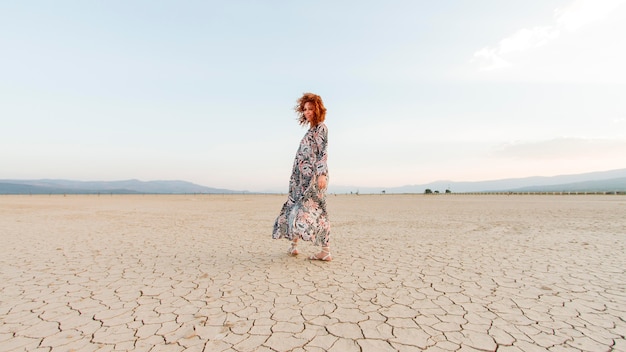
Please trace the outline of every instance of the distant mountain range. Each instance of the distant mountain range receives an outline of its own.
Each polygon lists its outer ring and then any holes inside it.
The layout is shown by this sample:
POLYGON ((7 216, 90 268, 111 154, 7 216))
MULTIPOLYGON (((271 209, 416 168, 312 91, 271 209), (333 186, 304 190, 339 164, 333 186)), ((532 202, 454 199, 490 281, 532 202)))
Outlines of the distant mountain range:
POLYGON ((331 193, 356 193, 367 194, 380 193, 384 191, 388 194, 399 193, 424 193, 426 189, 443 193, 448 190, 454 193, 493 192, 626 192, 626 169, 615 170, 568 175, 563 175, 548 177, 533 177, 471 182, 459 182, 444 180, 426 184, 387 188, 377 187, 332 186, 328 188, 331 193))
POLYGON ((199 185, 184 181, 143 181, 135 180, 113 181, 81 181, 61 180, 43 179, 41 180, 0 180, 0 194, 110 194, 188 194, 197 193, 220 194, 244 193, 247 191, 235 191, 226 189, 212 188, 199 185))
MULTIPOLYGON (((384 192, 388 194, 411 193, 424 193, 426 189, 443 193, 448 189, 453 193, 509 192, 626 192, 626 169, 548 177, 532 177, 472 182, 438 181, 426 184, 387 188, 377 187, 335 186, 331 184, 328 193, 345 194, 349 193, 372 194, 384 192)), ((251 192, 207 187, 184 181, 145 181, 135 180, 113 181, 81 181, 45 179, 39 180, 6 180, 0 180, 0 194, 193 194, 197 193, 206 194, 238 194, 251 192)), ((285 191, 269 191, 265 193, 284 193, 285 191)))

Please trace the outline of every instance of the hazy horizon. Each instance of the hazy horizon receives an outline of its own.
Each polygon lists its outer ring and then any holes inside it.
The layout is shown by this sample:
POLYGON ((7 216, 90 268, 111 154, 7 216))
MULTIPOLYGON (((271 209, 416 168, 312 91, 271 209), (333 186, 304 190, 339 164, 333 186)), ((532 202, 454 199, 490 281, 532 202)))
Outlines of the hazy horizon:
MULTIPOLYGON (((397 192, 422 193, 425 189, 416 189, 420 187, 432 188, 442 192, 447 189, 454 190, 454 192, 472 192, 499 191, 533 187, 548 187, 552 185, 561 185, 585 183, 597 183, 605 180, 613 182, 605 190, 624 189, 623 181, 626 177, 626 168, 605 170, 588 173, 548 176, 537 175, 523 178, 514 178, 481 180, 470 182, 441 179, 419 184, 415 183, 400 185, 363 186, 358 184, 346 185, 330 184, 328 192, 333 193, 345 193, 360 192, 365 194, 378 193, 384 190, 391 192, 397 192)), ((104 183, 105 189, 110 189, 111 185, 106 183, 115 183, 118 189, 131 189, 137 191, 146 190, 146 184, 151 184, 148 189, 155 190, 160 186, 152 185, 156 183, 163 183, 159 189, 164 191, 173 187, 182 187, 176 183, 182 182, 189 185, 182 186, 188 190, 183 193, 192 192, 202 192, 197 190, 191 190, 188 186, 194 185, 223 191, 261 193, 284 193, 288 191, 288 186, 260 189, 230 189, 214 185, 197 184, 186 180, 166 180, 160 179, 148 180, 134 179, 98 180, 54 179, 44 178, 42 179, 0 179, 0 184, 16 182, 20 184, 52 187, 57 188, 62 188, 88 190, 96 190, 103 186, 94 184, 104 183), (132 184, 137 181, 141 184, 132 184)), ((598 188, 597 184, 592 188, 598 188)))
POLYGON ((306 129, 298 126, 292 107, 303 92, 320 93, 328 109, 330 184, 366 187, 396 187, 448 179, 460 182, 574 174, 616 169, 615 164, 626 156, 626 43, 626 0, 538 0, 516 3, 485 1, 392 1, 376 3, 320 1, 314 6, 301 2, 282 2, 270 7, 261 2, 171 1, 103 2, 0 3, 0 44, 4 49, 0 59, 0 166, 0 179, 151 180, 183 180, 213 188, 261 190, 286 188, 296 148, 306 129))

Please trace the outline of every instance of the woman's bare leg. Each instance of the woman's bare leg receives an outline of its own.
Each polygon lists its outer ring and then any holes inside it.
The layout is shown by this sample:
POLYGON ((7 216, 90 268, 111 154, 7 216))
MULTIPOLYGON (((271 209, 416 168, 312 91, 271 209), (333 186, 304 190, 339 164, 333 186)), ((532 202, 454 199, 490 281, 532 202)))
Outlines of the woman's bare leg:
POLYGON ((294 237, 292 240, 291 245, 288 250, 288 254, 292 256, 296 256, 300 253, 299 252, 297 248, 297 244, 299 239, 298 237, 294 237))

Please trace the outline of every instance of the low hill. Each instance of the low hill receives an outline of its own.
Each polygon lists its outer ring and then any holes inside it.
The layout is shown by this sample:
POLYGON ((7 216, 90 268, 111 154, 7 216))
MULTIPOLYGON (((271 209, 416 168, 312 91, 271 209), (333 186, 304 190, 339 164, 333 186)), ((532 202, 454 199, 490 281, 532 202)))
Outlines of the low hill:
POLYGON ((580 182, 558 185, 537 186, 527 187, 511 190, 514 192, 626 192, 626 177, 618 178, 603 180, 580 182))
POLYGON ((0 180, 0 194, 97 194, 101 193, 124 194, 186 194, 195 193, 218 194, 243 193, 240 191, 235 191, 226 189, 212 188, 199 185, 184 181, 145 181, 135 180, 113 181, 83 181, 61 180, 41 179, 43 180, 0 180))
POLYGON ((444 193, 448 188, 452 193, 495 192, 547 192, 551 191, 558 192, 564 191, 569 192, 601 192, 626 191, 623 181, 626 177, 626 168, 606 171, 546 177, 541 176, 482 181, 470 182, 459 182, 447 180, 436 181, 426 184, 387 188, 381 187, 329 186, 330 193, 353 193, 358 192, 363 194, 372 193, 405 193, 423 193, 427 189, 444 193))

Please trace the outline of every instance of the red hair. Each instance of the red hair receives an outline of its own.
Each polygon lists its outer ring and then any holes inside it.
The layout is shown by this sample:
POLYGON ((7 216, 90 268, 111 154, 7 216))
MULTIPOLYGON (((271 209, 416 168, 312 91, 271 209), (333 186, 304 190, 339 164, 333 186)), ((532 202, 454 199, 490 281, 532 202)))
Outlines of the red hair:
POLYGON ((326 113, 326 109, 320 96, 312 93, 304 93, 302 97, 297 100, 297 105, 293 108, 298 114, 298 120, 301 125, 304 125, 308 122, 304 115, 304 107, 307 102, 313 104, 314 116, 310 123, 310 127, 316 126, 324 121, 326 113))

